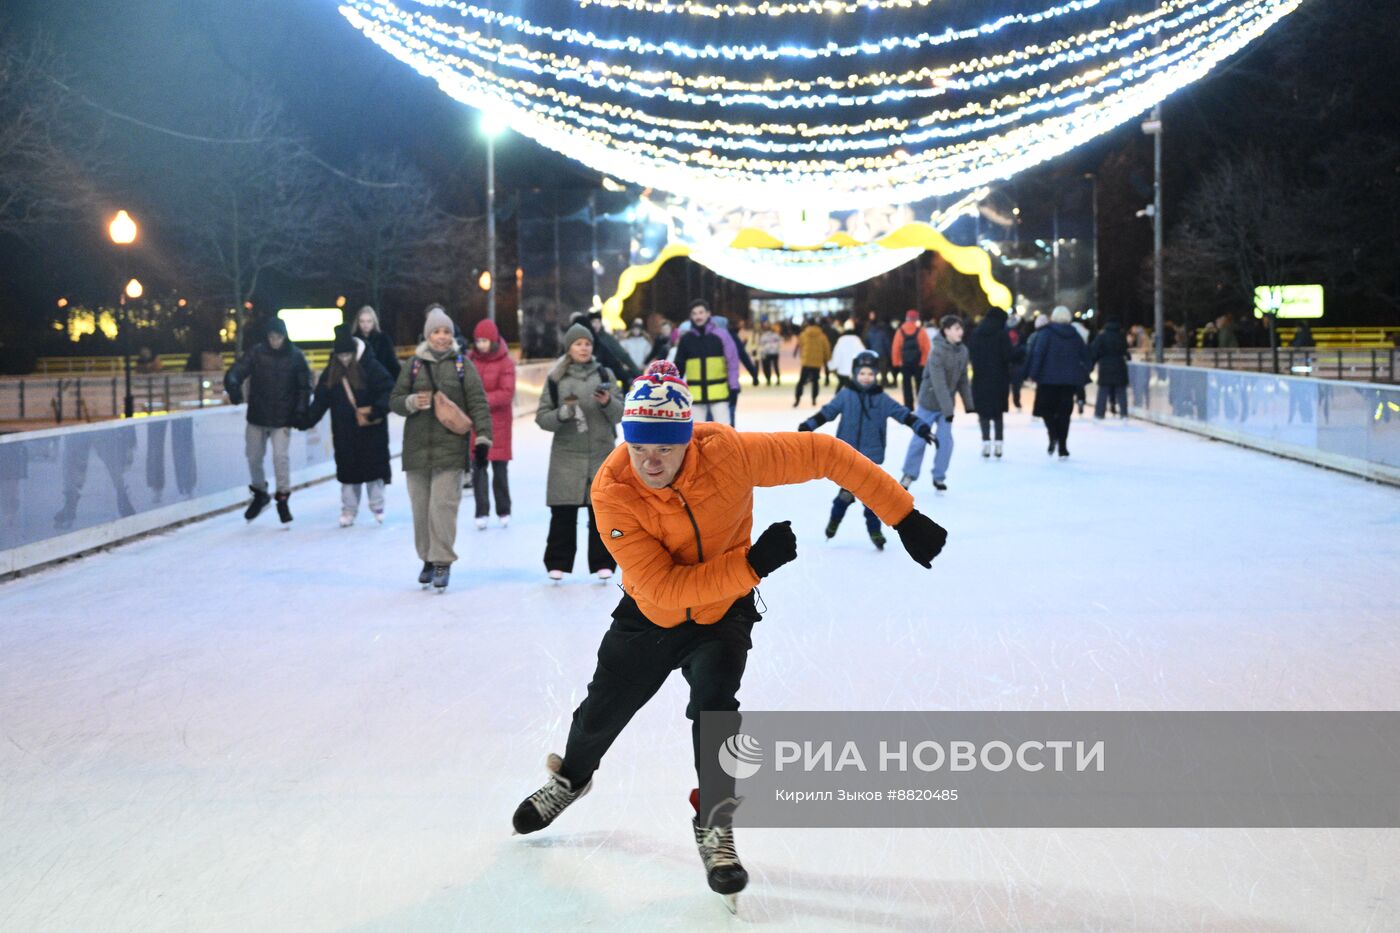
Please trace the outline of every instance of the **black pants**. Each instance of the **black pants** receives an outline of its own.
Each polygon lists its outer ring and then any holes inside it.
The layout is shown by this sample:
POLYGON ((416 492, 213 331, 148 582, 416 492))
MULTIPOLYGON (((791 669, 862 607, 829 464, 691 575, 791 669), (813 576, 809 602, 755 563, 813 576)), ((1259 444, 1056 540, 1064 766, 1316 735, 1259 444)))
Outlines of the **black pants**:
POLYGON ((1037 385, 1037 399, 1034 412, 1043 418, 1050 443, 1057 448, 1061 454, 1067 453, 1067 439, 1078 387, 1065 385, 1037 385))
MULTIPOLYGON (((580 506, 551 506, 551 518, 544 558, 546 569, 572 573, 577 549, 577 514, 580 506)), ((591 505, 586 506, 588 518, 588 561, 590 574, 602 569, 616 570, 616 562, 607 550, 598 534, 594 512, 591 505)))
POLYGON ((923 371, 922 367, 915 369, 902 366, 900 372, 902 379, 904 405, 912 411, 916 407, 916 403, 918 391, 921 387, 923 371))
MULTIPOLYGON (((613 613, 613 622, 599 645, 597 665, 585 697, 573 715, 561 773, 577 788, 590 781, 605 753, 637 711, 653 697, 673 670, 680 669, 691 689, 686 715, 692 722, 694 763, 699 776, 701 758, 699 713, 703 711, 733 712, 739 709, 737 696, 751 643, 751 628, 759 617, 751 593, 734 603, 719 622, 707 626, 688 621, 672 628, 661 628, 644 617, 631 597, 625 595, 613 613)), ((719 787, 700 782, 700 814, 709 814, 715 805, 735 794, 734 779, 725 777, 719 787)), ((678 801, 684 790, 677 788, 678 801)))
POLYGON ((991 432, 994 428, 994 436, 996 441, 1003 441, 1003 413, 999 412, 991 415, 985 415, 979 414, 978 417, 982 440, 987 441, 992 439, 991 432))
POLYGON ((488 465, 493 475, 489 490, 487 480, 488 467, 473 467, 473 488, 475 500, 475 517, 480 518, 486 517, 490 511, 490 496, 493 491, 496 502, 496 514, 503 517, 511 515, 511 502, 508 481, 508 461, 489 461, 488 465))
POLYGON ((803 388, 810 380, 811 386, 811 395, 813 403, 816 404, 819 388, 821 368, 817 367, 802 366, 795 394, 795 400, 800 402, 803 388))
POLYGON ((775 381, 780 383, 781 377, 779 362, 780 357, 776 354, 765 354, 762 358, 762 371, 766 385, 772 385, 775 381))

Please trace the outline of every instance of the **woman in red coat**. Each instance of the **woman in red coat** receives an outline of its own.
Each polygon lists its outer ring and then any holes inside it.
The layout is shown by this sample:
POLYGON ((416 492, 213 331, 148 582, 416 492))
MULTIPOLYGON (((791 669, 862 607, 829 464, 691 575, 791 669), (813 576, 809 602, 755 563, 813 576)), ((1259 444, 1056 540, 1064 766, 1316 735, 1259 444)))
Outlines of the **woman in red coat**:
POLYGON ((493 321, 485 318, 475 326, 473 348, 468 355, 475 367, 485 388, 491 414, 493 441, 488 460, 493 476, 488 489, 486 466, 474 467, 473 487, 476 507, 476 526, 480 531, 486 529, 490 507, 490 494, 494 492, 498 517, 502 528, 509 524, 511 508, 507 469, 511 456, 511 436, 516 375, 514 362, 493 321))

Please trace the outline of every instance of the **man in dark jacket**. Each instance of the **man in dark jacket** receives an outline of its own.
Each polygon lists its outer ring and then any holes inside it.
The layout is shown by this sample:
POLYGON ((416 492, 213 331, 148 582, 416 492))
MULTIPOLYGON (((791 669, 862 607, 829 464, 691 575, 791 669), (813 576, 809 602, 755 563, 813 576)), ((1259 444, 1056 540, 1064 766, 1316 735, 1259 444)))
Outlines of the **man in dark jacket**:
POLYGON ((1058 450, 1060 459, 1068 459, 1067 439, 1077 390, 1087 384, 1092 362, 1088 347, 1072 325, 1072 316, 1067 308, 1060 306, 1055 309, 1048 325, 1038 332, 1029 349, 1027 376, 1036 383, 1036 396, 1033 414, 1044 420, 1049 440, 1047 453, 1053 454, 1058 450))
POLYGON ((1090 352, 1097 369, 1098 388, 1094 418, 1104 420, 1106 408, 1123 418, 1127 418, 1126 388, 1128 381, 1128 349, 1126 339, 1117 320, 1109 320, 1092 342, 1090 352))
POLYGON ((242 404, 244 400, 244 382, 248 381, 247 403, 246 452, 250 473, 250 487, 253 497, 245 513, 245 520, 253 520, 271 500, 268 495, 264 461, 269 440, 272 446, 277 509, 283 523, 293 520, 288 505, 290 490, 290 430, 306 419, 311 386, 310 370, 302 351, 288 340, 285 323, 277 317, 269 322, 264 342, 255 346, 228 370, 223 382, 231 404, 242 404))
POLYGON ((635 363, 619 341, 604 329, 601 311, 592 311, 587 316, 586 323, 594 333, 594 356, 600 364, 609 369, 620 382, 624 392, 641 373, 635 363))

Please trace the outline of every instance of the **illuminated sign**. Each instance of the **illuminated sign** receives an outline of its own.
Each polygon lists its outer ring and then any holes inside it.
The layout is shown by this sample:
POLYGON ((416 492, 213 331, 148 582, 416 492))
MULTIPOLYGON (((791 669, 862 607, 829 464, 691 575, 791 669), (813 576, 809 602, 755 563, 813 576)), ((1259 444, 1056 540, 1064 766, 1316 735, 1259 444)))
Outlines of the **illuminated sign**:
POLYGON ((288 338, 294 342, 331 342, 335 338, 334 329, 342 323, 344 313, 341 308, 287 308, 278 311, 278 316, 287 326, 288 338))
POLYGON ((1324 288, 1320 285, 1290 285, 1286 286, 1260 286, 1254 290, 1254 317, 1259 318, 1276 313, 1279 319, 1314 319, 1323 317, 1324 307, 1324 288))

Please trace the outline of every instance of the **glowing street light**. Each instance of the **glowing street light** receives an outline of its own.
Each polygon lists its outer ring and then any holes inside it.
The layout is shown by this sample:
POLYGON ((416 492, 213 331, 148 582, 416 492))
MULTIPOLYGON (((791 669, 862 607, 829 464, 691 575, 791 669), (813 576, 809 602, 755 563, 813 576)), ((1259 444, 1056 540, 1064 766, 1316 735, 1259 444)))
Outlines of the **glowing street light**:
POLYGON ((127 284, 125 288, 125 295, 129 298, 134 300, 141 298, 144 292, 143 286, 137 279, 133 278, 127 284))
POLYGON ((481 290, 487 292, 491 291, 493 282, 490 270, 481 271, 478 281, 478 285, 481 290))
POLYGON ((126 210, 120 210, 112 219, 108 228, 111 241, 118 245, 129 245, 135 242, 138 236, 138 226, 126 210))

